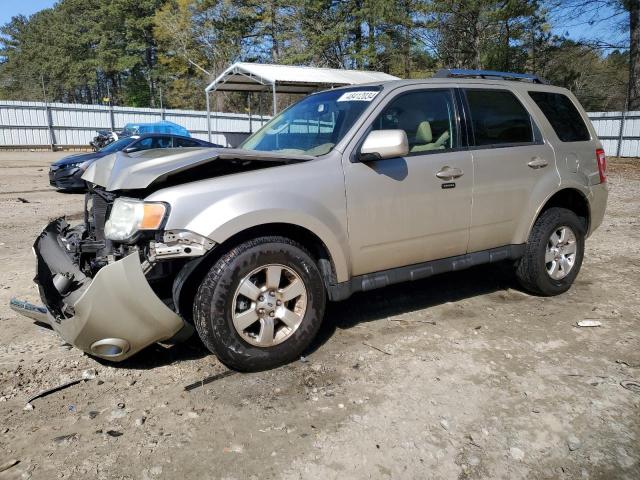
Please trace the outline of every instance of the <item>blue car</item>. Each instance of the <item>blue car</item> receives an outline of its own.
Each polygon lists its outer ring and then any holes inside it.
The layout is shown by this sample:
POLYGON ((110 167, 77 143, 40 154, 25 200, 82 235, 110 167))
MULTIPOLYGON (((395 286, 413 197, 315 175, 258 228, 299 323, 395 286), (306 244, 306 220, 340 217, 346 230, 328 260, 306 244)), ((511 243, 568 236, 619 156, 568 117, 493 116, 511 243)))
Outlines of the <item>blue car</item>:
POLYGON ((85 181, 80 178, 89 165, 100 158, 116 152, 123 151, 130 153, 137 151, 160 148, 214 147, 221 148, 221 146, 203 140, 177 135, 153 133, 129 136, 120 139, 95 152, 67 156, 53 163, 49 171, 49 181, 52 186, 62 191, 84 191, 86 187, 85 181))

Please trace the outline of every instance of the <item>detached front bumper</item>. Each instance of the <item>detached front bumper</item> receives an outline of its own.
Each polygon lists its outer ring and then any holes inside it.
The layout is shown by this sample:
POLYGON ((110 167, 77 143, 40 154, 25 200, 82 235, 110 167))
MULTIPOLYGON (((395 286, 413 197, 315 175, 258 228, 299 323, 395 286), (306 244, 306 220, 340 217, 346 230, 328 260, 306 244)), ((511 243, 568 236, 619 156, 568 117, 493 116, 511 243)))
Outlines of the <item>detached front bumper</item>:
POLYGON ((113 361, 121 361, 131 356, 152 343, 173 338, 182 328, 189 328, 178 315, 161 301, 152 289, 144 275, 138 254, 134 253, 101 268, 93 278, 86 277, 73 261, 64 244, 62 234, 68 226, 63 219, 58 219, 47 226, 35 242, 34 249, 37 260, 37 274, 35 280, 39 287, 41 297, 48 310, 48 319, 52 327, 69 343, 92 355, 113 361))

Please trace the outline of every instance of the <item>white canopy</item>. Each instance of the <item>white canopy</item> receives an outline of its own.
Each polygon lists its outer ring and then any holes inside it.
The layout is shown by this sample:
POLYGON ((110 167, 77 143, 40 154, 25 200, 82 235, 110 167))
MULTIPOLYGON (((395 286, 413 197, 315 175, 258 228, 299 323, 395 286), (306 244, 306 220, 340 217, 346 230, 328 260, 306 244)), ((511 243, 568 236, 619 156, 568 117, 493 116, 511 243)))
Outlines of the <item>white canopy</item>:
POLYGON ((218 91, 263 92, 270 91, 273 97, 273 113, 276 114, 276 93, 305 94, 324 88, 329 88, 341 86, 393 80, 397 80, 397 77, 381 72, 324 68, 270 64, 263 64, 239 62, 230 66, 215 79, 205 90, 209 131, 209 138, 211 138, 210 113, 210 104, 209 93, 218 91))
POLYGON ((397 77, 381 72, 350 70, 284 65, 247 63, 239 62, 230 66, 221 74, 206 88, 206 92, 216 91, 269 91, 274 85, 276 93, 308 93, 318 89, 339 86, 393 80, 397 80, 397 77))

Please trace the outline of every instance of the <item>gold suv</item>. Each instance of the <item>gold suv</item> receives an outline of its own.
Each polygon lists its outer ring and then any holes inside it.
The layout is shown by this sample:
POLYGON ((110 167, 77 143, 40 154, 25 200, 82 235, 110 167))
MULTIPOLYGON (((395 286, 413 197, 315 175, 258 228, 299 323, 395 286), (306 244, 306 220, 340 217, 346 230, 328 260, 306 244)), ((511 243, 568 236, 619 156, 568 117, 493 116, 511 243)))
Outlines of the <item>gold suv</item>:
POLYGON ((329 90, 310 95, 278 115, 236 149, 185 148, 114 153, 90 165, 82 177, 89 185, 85 222, 72 228, 61 218, 48 225, 35 244, 38 283, 51 325, 69 342, 95 356, 119 362, 154 342, 187 337, 195 329, 205 345, 229 366, 243 371, 270 368, 298 357, 312 341, 322 321, 327 300, 342 300, 354 293, 490 262, 513 261, 522 287, 538 295, 558 295, 569 289, 581 268, 586 238, 601 224, 607 203, 606 162, 602 146, 584 111, 570 91, 546 84, 535 76, 488 71, 444 71, 429 80, 400 80, 329 90))

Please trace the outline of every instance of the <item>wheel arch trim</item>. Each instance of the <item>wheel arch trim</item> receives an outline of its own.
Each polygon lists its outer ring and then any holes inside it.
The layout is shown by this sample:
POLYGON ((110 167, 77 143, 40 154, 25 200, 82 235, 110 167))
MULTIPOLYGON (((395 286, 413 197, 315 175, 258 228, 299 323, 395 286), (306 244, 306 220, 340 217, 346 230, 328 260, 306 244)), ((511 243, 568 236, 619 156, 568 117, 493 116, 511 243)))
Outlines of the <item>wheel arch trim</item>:
MULTIPOLYGON (((577 184, 573 184, 569 185, 565 185, 549 194, 540 204, 536 210, 532 218, 529 220, 524 241, 527 242, 535 223, 542 213, 551 205, 554 198, 565 193, 573 195, 577 193, 583 202, 586 209, 586 215, 585 219, 586 223, 586 233, 590 232, 591 216, 591 207, 590 198, 592 195, 589 189, 583 185, 577 184)), ((573 210, 567 206, 566 208, 573 210)))

